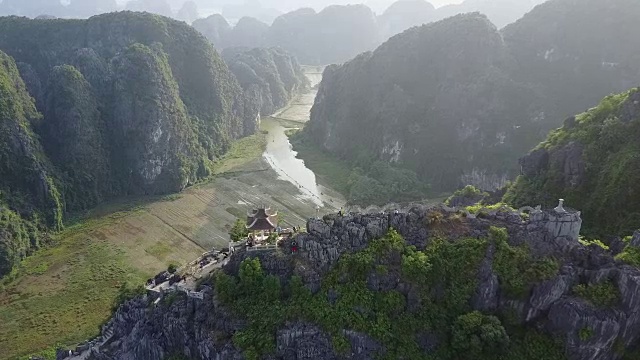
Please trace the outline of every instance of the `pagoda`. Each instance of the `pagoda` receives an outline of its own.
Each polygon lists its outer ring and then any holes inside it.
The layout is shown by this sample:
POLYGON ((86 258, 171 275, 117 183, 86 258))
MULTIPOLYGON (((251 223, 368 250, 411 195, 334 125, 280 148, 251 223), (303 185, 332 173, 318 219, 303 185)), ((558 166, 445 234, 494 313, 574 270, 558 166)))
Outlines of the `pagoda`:
POLYGON ((247 218, 246 227, 249 232, 254 234, 259 232, 264 236, 265 231, 270 234, 276 230, 278 226, 278 215, 276 211, 272 212, 270 208, 264 207, 253 211, 247 214, 247 218))

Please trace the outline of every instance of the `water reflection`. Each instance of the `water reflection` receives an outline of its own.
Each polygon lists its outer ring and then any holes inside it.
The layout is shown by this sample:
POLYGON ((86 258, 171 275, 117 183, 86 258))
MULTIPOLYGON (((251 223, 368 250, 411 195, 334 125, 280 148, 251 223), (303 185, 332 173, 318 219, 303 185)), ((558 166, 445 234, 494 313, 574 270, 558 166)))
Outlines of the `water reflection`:
POLYGON ((267 148, 263 156, 274 170, 278 173, 279 178, 288 181, 297 186, 304 197, 310 199, 319 206, 323 206, 322 196, 314 173, 305 165, 303 160, 296 158, 297 153, 293 150, 288 138, 285 133, 285 129, 278 121, 271 118, 263 119, 263 129, 269 131, 267 148))
MULTIPOLYGON (((313 89, 309 93, 298 96, 288 107, 271 117, 262 120, 262 129, 268 131, 268 138, 267 148, 263 156, 270 165, 278 174, 279 178, 290 182, 298 187, 303 197, 311 200, 319 206, 323 206, 326 200, 322 193, 315 174, 305 165, 303 160, 296 158, 297 154, 293 149, 285 133, 286 129, 276 118, 292 121, 303 123, 309 120, 311 108, 313 104, 317 90, 313 89)), ((321 79, 321 71, 316 68, 305 68, 306 74, 310 81, 312 87, 317 85, 321 79)))

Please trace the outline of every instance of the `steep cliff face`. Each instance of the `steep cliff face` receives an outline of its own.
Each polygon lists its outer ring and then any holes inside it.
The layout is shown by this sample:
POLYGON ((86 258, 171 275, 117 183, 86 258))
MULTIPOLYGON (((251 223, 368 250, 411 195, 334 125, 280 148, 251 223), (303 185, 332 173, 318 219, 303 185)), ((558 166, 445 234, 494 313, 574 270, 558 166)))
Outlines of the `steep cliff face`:
POLYGON ((98 107, 98 101, 91 86, 77 69, 69 65, 55 67, 52 71, 46 91, 47 95, 44 111, 45 119, 42 123, 40 132, 47 156, 60 171, 64 186, 65 202, 71 208, 86 208, 102 201, 109 192, 111 181, 109 163, 109 158, 104 139, 104 123, 98 107))
POLYGON ((57 189, 53 178, 54 174, 32 129, 30 120, 34 120, 40 117, 36 110, 32 99, 27 92, 24 83, 20 77, 14 60, 0 51, 0 63, 2 94, 1 100, 2 104, 0 140, 2 147, 0 166, 0 182, 4 197, 12 207, 22 214, 31 215, 39 211, 52 226, 59 226, 63 210, 57 189))
POLYGON ((546 140, 521 160, 521 174, 506 195, 505 200, 517 206, 528 202, 551 203, 557 198, 564 198, 582 209, 588 224, 588 230, 596 235, 606 235, 629 234, 637 228, 640 215, 637 179, 640 175, 638 157, 640 149, 636 140, 640 134, 640 90, 634 89, 629 92, 605 98, 598 106, 585 113, 567 119, 563 127, 552 132, 546 140))
POLYGON ((306 90, 308 86, 308 81, 296 59, 281 49, 275 48, 266 49, 262 48, 257 48, 250 50, 234 48, 230 48, 223 51, 223 56, 245 92, 256 103, 260 110, 260 115, 268 116, 284 106, 296 95, 306 90))
POLYGON ((114 75, 113 127, 109 129, 112 141, 114 165, 121 167, 115 171, 123 171, 117 178, 122 180, 131 192, 147 194, 158 194, 180 191, 204 174, 198 174, 199 167, 203 172, 206 166, 204 151, 198 146, 191 122, 179 97, 177 85, 173 78, 167 58, 161 49, 154 49, 135 43, 119 56, 112 60, 114 75))
POLYGON ((554 128, 560 125, 559 121, 593 106, 608 94, 623 92, 637 85, 640 78, 640 66, 636 60, 640 55, 640 39, 633 35, 640 30, 640 25, 635 20, 640 14, 640 3, 632 0, 589 0, 585 1, 567 0, 555 0, 541 4, 521 19, 503 29, 503 36, 511 54, 519 65, 511 74, 513 79, 533 84, 541 96, 543 112, 540 121, 546 122, 554 128), (599 24, 595 28, 587 24, 599 24))
MULTIPOLYGON (((178 191, 209 175, 210 164, 226 151, 232 140, 255 132, 258 110, 252 108, 234 76, 206 39, 186 24, 154 15, 124 12, 104 15, 85 20, 32 20, 14 17, 0 18, 0 48, 18 59, 17 67, 12 58, 2 53, 4 117, 0 143, 3 149, 0 189, 8 210, 39 226, 61 228, 63 213, 86 209, 112 197, 129 194, 159 194, 178 191)), ((10 247, 22 249, 25 242, 16 240, 10 247)), ((37 248, 39 240, 33 238, 30 245, 37 248)), ((22 254, 29 252, 24 250, 12 251, 22 254)))
POLYGON ((408 211, 392 214, 329 216, 322 220, 309 220, 307 233, 295 237, 297 252, 284 251, 294 245, 289 241, 277 252, 236 252, 213 284, 202 289, 203 300, 179 294, 170 295, 150 309, 151 298, 140 298, 123 304, 106 327, 106 334, 115 334, 106 345, 93 350, 93 359, 160 359, 179 354, 196 359, 280 358, 285 359, 368 359, 380 356, 393 358, 476 359, 534 359, 605 360, 620 359, 638 341, 640 317, 635 313, 640 287, 640 270, 618 261, 597 246, 584 247, 578 241, 581 220, 578 213, 533 212, 526 221, 517 213, 497 211, 487 213, 484 218, 461 218, 448 210, 416 207, 408 211), (589 290, 607 288, 608 293, 589 290))
POLYGON ((375 160, 383 160, 411 168, 438 190, 449 190, 464 181, 491 191, 504 184, 512 167, 509 162, 516 162, 518 152, 526 151, 521 139, 532 126, 526 119, 532 116, 524 102, 533 96, 529 89, 512 81, 502 68, 508 60, 500 34, 484 16, 476 14, 458 16, 429 25, 411 29, 391 39, 372 53, 361 55, 341 67, 333 66, 327 68, 312 111, 311 120, 306 130, 324 148, 352 160, 363 154, 372 154, 375 160))
POLYGON ((499 33, 481 14, 461 15, 418 28, 414 28, 394 37, 370 54, 363 54, 343 66, 327 68, 312 114, 308 130, 317 143, 347 159, 358 159, 361 154, 375 154, 375 158, 399 164, 415 171, 439 190, 451 190, 461 185, 472 184, 485 190, 496 190, 517 174, 516 159, 542 140, 546 133, 559 125, 561 120, 586 108, 613 91, 623 91, 640 81, 640 72, 636 63, 640 46, 626 46, 638 42, 628 30, 636 27, 635 17, 640 10, 640 2, 592 0, 586 3, 569 0, 554 0, 541 5, 499 33), (586 24, 599 23, 598 30, 586 24))
MULTIPOLYGON (((59 65, 72 64, 89 83, 103 122, 122 125, 126 121, 144 123, 159 115, 179 118, 171 122, 181 125, 167 129, 194 133, 197 126, 197 144, 192 143, 193 134, 188 136, 163 134, 176 142, 171 150, 183 149, 176 152, 174 156, 186 157, 184 166, 167 168, 165 173, 184 171, 172 185, 143 190, 152 193, 175 190, 206 175, 206 161, 214 160, 226 150, 233 139, 252 132, 244 127, 255 129, 255 114, 245 114, 245 98, 241 88, 223 61, 207 41, 186 24, 149 14, 123 12, 103 15, 86 20, 31 20, 20 18, 4 18, 0 20, 0 27, 5 35, 0 42, 0 47, 18 59, 38 104, 44 107, 44 97, 56 95, 39 90, 43 84, 48 84, 52 68, 59 65), (135 78, 137 82, 126 79, 114 69, 114 58, 134 43, 150 46, 158 42, 162 50, 159 54, 162 66, 154 66, 135 78), (119 81, 118 86, 128 86, 133 90, 146 81, 149 86, 159 86, 154 92, 168 102, 165 108, 159 107, 155 109, 134 106, 126 111, 138 111, 135 116, 115 119, 114 98, 121 95, 114 92, 114 83, 119 81), (161 80, 158 84, 149 83, 154 79, 161 80), (201 156, 203 150, 207 156, 201 156), (164 111, 175 111, 169 114, 164 111)), ((136 184, 137 191, 120 185, 118 192, 141 192, 136 184)), ((149 142, 139 145, 150 150, 155 146, 150 135, 149 142)), ((129 181, 128 175, 114 181, 125 184, 129 181)), ((143 171, 153 173, 162 171, 162 164, 159 169, 143 171)), ((50 112, 42 107, 46 117, 50 112)), ((141 169, 137 164, 134 173, 141 169)), ((164 165, 170 162, 160 161, 164 165)))
POLYGON ((0 276, 8 273, 17 262, 40 245, 40 237, 38 227, 46 224, 54 228, 60 228, 62 224, 63 205, 57 188, 53 170, 48 162, 32 129, 31 121, 39 118, 32 99, 27 92, 25 85, 20 77, 14 60, 0 51, 0 276))
MULTIPOLYGON (((180 97, 186 106, 188 113, 203 130, 199 132, 199 140, 212 160, 226 150, 231 140, 243 134, 244 108, 242 91, 227 67, 208 41, 192 28, 184 23, 150 14, 125 12, 100 15, 86 20, 49 20, 45 21, 11 17, 0 19, 0 28, 5 36, 0 41, 0 48, 19 61, 31 65, 39 76, 41 83, 47 83, 50 69, 55 65, 72 64, 78 59, 77 49, 91 49, 99 58, 108 61, 128 46, 137 43, 149 46, 156 42, 161 43, 167 56, 173 76, 178 84, 180 97), (42 52, 49 54, 43 58, 42 52)), ((93 84, 91 78, 94 74, 89 71, 82 74, 93 84)), ((78 67, 81 72, 86 69, 78 67)))

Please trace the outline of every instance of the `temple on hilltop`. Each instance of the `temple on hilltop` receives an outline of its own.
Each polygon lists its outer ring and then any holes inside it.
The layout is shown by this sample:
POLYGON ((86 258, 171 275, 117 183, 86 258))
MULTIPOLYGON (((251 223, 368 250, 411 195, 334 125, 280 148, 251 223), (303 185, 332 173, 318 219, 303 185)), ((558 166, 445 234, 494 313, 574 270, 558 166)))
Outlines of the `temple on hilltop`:
POLYGON ((276 211, 272 212, 270 208, 264 207, 253 211, 253 212, 247 214, 247 219, 246 226, 247 230, 251 233, 262 233, 266 232, 270 234, 276 230, 278 226, 278 215, 276 211))

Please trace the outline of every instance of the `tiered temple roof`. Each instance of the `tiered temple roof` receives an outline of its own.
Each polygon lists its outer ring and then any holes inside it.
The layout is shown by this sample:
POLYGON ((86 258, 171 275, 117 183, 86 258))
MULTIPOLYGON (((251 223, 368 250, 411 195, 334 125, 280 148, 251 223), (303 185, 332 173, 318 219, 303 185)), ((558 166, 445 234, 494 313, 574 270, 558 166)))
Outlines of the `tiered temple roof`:
POLYGON ((273 212, 268 208, 261 208, 247 214, 247 221, 246 226, 249 231, 272 231, 276 229, 278 224, 278 216, 277 212, 273 212))

